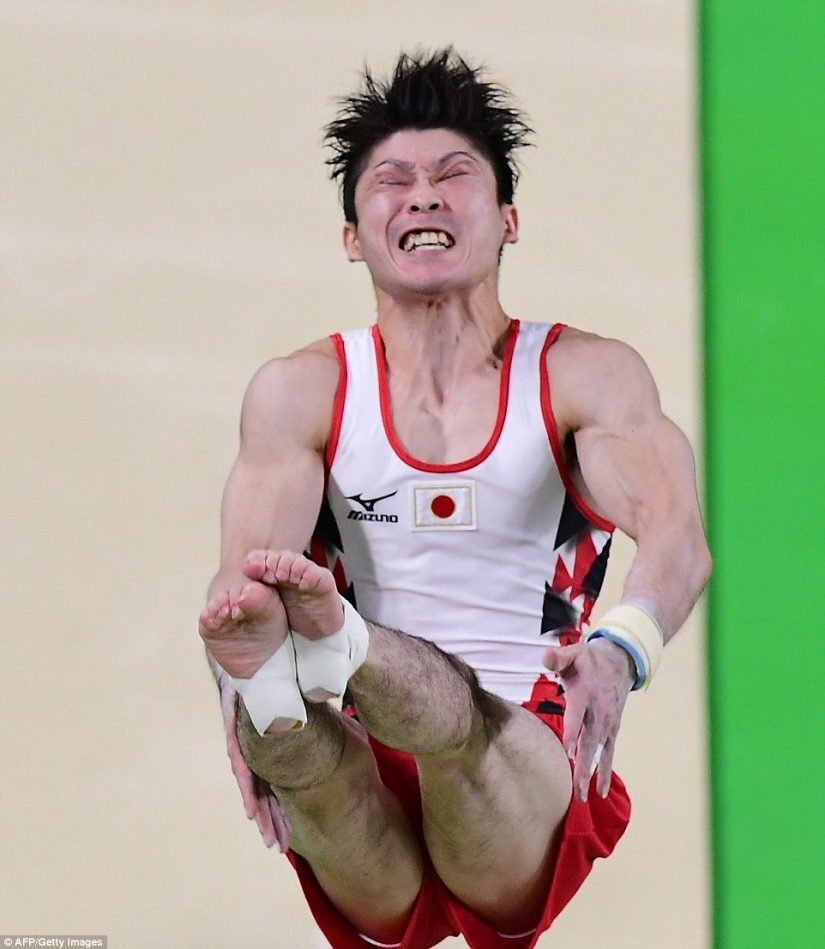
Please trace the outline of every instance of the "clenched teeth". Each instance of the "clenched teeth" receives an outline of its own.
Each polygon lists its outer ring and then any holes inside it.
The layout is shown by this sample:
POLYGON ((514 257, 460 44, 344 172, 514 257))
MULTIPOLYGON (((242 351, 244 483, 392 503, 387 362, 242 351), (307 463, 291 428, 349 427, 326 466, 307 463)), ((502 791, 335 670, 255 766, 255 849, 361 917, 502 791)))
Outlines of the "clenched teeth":
POLYGON ((455 242, 451 236, 443 231, 434 230, 430 231, 409 232, 403 240, 402 247, 404 251, 409 252, 416 248, 424 246, 431 247, 443 247, 448 248, 453 246, 455 242))

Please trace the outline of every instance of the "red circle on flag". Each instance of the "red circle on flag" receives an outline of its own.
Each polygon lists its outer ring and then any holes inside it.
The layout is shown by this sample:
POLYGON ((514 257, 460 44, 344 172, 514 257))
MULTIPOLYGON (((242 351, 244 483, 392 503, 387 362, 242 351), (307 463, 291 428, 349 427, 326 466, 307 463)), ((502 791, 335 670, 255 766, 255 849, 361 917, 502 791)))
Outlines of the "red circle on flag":
POLYGON ((450 497, 446 495, 438 495, 432 499, 430 506, 432 513, 437 517, 444 519, 449 518, 455 512, 456 506, 455 501, 450 497))

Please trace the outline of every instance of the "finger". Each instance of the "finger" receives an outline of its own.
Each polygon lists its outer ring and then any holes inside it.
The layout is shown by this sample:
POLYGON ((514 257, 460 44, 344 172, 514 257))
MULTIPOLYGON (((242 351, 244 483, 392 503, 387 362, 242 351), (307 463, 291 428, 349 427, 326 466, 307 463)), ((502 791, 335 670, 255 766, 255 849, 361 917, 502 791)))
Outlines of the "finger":
POLYGON ((263 802, 256 814, 256 822, 263 842, 266 847, 270 848, 277 843, 277 837, 271 814, 268 807, 263 802))
POLYGON ((543 658, 544 665, 551 671, 563 676, 571 671, 578 651, 578 647, 575 643, 574 645, 563 647, 549 647, 546 651, 543 658))
POLYGON ((598 767, 597 784, 597 792, 602 798, 606 798, 609 792, 612 779, 613 760, 615 745, 615 740, 611 737, 605 742, 604 747, 598 767))
POLYGON ((272 820, 274 839, 281 853, 286 853, 289 848, 289 843, 291 832, 291 827, 283 811, 277 798, 274 794, 270 793, 267 798, 267 806, 272 820))
POLYGON ((235 710, 236 700, 236 693, 229 684, 222 681, 220 687, 220 692, 221 708, 224 720, 226 730, 231 729, 234 733, 236 722, 236 714, 235 710))
POLYGON ((254 785, 254 776, 244 777, 238 779, 238 783, 241 794, 246 816, 248 820, 256 819, 259 808, 259 802, 254 785))
POLYGON ((579 800, 586 801, 591 780, 593 774, 603 747, 603 731, 598 722, 587 722, 583 728, 579 740, 574 769, 574 791, 579 800))
MULTIPOLYGON (((240 790, 247 818, 252 820, 257 809, 257 800, 255 784, 255 776, 244 759, 234 727, 231 731, 227 730, 227 751, 232 771, 240 790)), ((227 726, 231 725, 228 719, 227 726)))
POLYGON ((242 800, 247 818, 251 820, 254 818, 259 806, 256 785, 256 777, 250 770, 244 761, 241 758, 241 762, 232 762, 232 769, 242 796, 242 800))
POLYGON ((605 742, 602 741, 597 744, 594 754, 589 767, 589 776, 591 780, 593 776, 596 772, 600 765, 602 756, 605 746, 605 742))
POLYGON ((270 813, 266 806, 262 805, 256 813, 256 822, 262 841, 267 848, 271 848, 277 841, 270 813))
POLYGON ((277 836, 268 810, 262 808, 261 815, 258 825, 264 845, 269 849, 278 844, 277 836))
POLYGON ((572 760, 574 759, 587 708, 586 702, 574 691, 569 691, 567 695, 567 701, 564 714, 563 745, 568 756, 572 760))
POLYGON ((286 853, 289 847, 291 832, 291 826, 277 798, 274 794, 270 794, 268 798, 268 804, 270 812, 272 816, 277 842, 281 853, 286 853))
POLYGON ((267 785, 255 776, 255 788, 257 807, 255 814, 255 820, 264 843, 268 848, 278 841, 269 805, 269 789, 267 785))

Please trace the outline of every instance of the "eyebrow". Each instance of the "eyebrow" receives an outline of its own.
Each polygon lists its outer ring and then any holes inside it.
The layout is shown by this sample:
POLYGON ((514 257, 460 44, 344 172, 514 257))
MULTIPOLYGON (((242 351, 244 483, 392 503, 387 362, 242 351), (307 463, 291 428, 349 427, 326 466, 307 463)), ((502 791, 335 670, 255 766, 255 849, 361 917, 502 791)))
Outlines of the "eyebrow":
MULTIPOLYGON (((454 150, 437 159, 433 164, 433 168, 441 168, 454 158, 459 157, 467 158, 475 162, 476 160, 472 154, 463 150, 454 150)), ((396 167, 405 172, 412 172, 415 167, 415 163, 393 158, 382 160, 371 169, 376 171, 385 165, 390 165, 396 167)))

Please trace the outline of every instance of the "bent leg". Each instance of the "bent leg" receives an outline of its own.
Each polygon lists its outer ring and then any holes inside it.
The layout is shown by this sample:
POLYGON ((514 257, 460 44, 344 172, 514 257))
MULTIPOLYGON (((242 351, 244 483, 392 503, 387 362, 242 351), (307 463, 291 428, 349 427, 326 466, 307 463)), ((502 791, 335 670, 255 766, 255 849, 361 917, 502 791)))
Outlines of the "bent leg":
POLYGON ((360 717, 370 733, 388 746, 415 754, 418 763, 426 842, 431 859, 443 882, 464 903, 500 932, 521 933, 537 925, 553 873, 558 834, 571 801, 572 785, 569 761, 557 736, 531 713, 481 690, 471 669, 428 642, 372 626, 368 660, 349 682, 360 717))
MULTIPOLYGON (((307 725, 299 732, 272 726, 259 736, 241 699, 237 723, 238 740, 247 763, 258 776, 272 786, 292 826, 292 848, 307 860, 328 897, 362 932, 380 941, 391 941, 402 933, 423 880, 422 850, 400 805, 381 780, 364 730, 324 704, 307 707, 307 725)), ((290 648, 286 613, 278 591, 254 578, 213 599, 201 615, 200 631, 213 658, 231 674, 249 679, 277 649, 290 648)), ((299 697, 297 682, 288 683, 299 697)))
MULTIPOLYGON (((443 881, 459 899, 500 931, 519 932, 536 925, 553 872, 558 833, 571 802, 572 784, 569 761, 557 736, 532 714, 481 690, 470 667, 426 641, 370 624, 370 641, 366 660, 348 682, 360 717, 370 734, 389 747, 415 755, 418 762, 426 841, 432 861, 443 881)), ((318 616, 334 616, 332 578, 319 579, 326 572, 295 554, 279 554, 278 576, 272 577, 283 597, 292 628, 305 625, 309 634, 318 616)), ((313 632, 319 637, 335 631, 331 619, 329 630, 321 622, 313 632)))
POLYGON ((382 783, 364 729, 325 704, 308 706, 308 722, 303 731, 259 736, 241 705, 238 733, 244 756, 253 771, 272 786, 292 826, 291 848, 307 860, 327 897, 360 932, 384 943, 401 938, 423 880, 423 859, 420 846, 398 801, 382 783))

